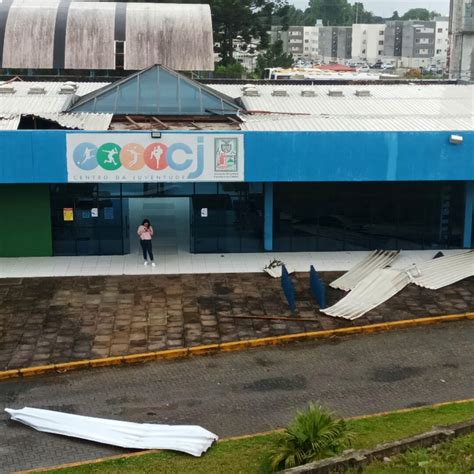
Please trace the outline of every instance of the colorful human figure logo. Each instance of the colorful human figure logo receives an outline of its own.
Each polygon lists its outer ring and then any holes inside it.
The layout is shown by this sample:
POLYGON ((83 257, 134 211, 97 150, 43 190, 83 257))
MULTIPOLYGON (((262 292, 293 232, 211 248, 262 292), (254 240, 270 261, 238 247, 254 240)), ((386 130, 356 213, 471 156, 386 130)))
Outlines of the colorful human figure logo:
POLYGON ((161 143, 153 143, 146 148, 144 154, 144 158, 145 162, 150 169, 155 170, 162 170, 168 167, 168 163, 166 158, 167 154, 167 146, 161 143))
POLYGON ((125 169, 132 170, 139 170, 144 167, 145 163, 144 156, 144 147, 138 144, 134 143, 130 143, 123 147, 120 153, 120 160, 125 169))
POLYGON ((94 144, 85 142, 87 143, 82 143, 75 148, 73 154, 73 159, 75 163, 80 169, 85 170, 91 170, 95 169, 98 165, 97 156, 97 148, 94 144))
POLYGON ((101 146, 100 146, 97 152, 97 160, 100 166, 104 169, 110 171, 116 170, 121 167, 122 163, 121 164, 120 157, 121 147, 114 143, 107 143, 101 146))

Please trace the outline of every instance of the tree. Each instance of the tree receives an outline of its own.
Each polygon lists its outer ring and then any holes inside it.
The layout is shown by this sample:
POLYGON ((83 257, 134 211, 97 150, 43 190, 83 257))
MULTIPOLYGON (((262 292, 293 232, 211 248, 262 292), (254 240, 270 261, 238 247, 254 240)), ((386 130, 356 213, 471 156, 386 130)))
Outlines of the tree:
POLYGON ((287 4, 276 10, 272 20, 272 24, 281 26, 284 31, 288 29, 289 26, 304 26, 306 18, 305 13, 300 9, 296 8, 292 5, 287 4))
POLYGON ((263 75, 265 68, 276 67, 285 67, 283 68, 291 67, 293 63, 293 57, 291 53, 285 53, 283 50, 283 43, 280 39, 272 45, 263 54, 259 54, 257 58, 256 73, 259 77, 263 77, 263 75))
POLYGON ((400 20, 400 18, 399 14, 397 10, 396 9, 393 13, 391 18, 389 19, 392 20, 400 20))
POLYGON ((314 25, 317 19, 322 19, 325 26, 347 26, 352 25, 354 18, 354 13, 353 6, 346 0, 309 0, 309 7, 305 10, 306 22, 307 25, 314 25))
POLYGON ((353 23, 366 24, 371 24, 379 22, 379 17, 374 16, 374 14, 370 11, 366 11, 364 6, 362 2, 357 2, 352 6, 353 14, 353 23))
POLYGON ((241 79, 246 72, 246 69, 239 63, 237 62, 226 66, 222 65, 217 65, 214 72, 214 77, 218 78, 222 78, 241 79))
POLYGON ((437 12, 428 10, 424 8, 415 8, 407 11, 401 18, 401 20, 411 20, 428 21, 432 20, 436 17, 441 15, 437 12))

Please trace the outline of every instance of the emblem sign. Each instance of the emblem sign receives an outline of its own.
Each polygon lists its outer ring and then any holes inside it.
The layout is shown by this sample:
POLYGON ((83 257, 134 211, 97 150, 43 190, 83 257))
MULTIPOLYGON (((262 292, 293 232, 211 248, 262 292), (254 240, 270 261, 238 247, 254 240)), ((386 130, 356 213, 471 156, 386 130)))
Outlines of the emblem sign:
POLYGON ((170 133, 163 133, 160 139, 152 139, 149 133, 79 133, 67 133, 67 165, 69 182, 197 182, 221 182, 244 181, 244 134, 170 133))

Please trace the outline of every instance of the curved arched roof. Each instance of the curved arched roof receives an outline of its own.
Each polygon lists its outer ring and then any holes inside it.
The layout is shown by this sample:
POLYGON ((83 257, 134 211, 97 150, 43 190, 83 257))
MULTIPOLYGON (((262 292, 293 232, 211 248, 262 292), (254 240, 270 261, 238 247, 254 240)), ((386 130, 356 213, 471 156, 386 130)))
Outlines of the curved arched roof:
POLYGON ((194 4, 83 2, 68 0, 3 0, 0 4, 0 68, 58 69, 103 69, 114 70, 121 60, 116 54, 123 47, 116 42, 124 42, 123 49, 124 53, 123 64, 125 70, 140 70, 155 64, 162 64, 172 69, 183 71, 200 70, 212 70, 214 66, 212 24, 209 5, 194 4))

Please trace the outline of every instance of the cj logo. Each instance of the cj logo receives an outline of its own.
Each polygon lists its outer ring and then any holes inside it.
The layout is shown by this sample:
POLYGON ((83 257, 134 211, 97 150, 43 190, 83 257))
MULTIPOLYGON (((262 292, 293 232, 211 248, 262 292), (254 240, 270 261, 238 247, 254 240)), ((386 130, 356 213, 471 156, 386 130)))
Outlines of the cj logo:
POLYGON ((73 161, 80 169, 88 171, 93 170, 99 166, 106 171, 116 171, 122 167, 131 171, 138 171, 146 166, 151 170, 157 172, 168 169, 180 172, 189 170, 188 179, 197 179, 204 171, 204 137, 198 137, 195 151, 187 144, 178 142, 168 146, 160 142, 153 142, 145 148, 141 144, 133 143, 126 144, 122 147, 115 143, 105 143, 99 147, 87 142, 77 145, 73 152, 73 161))

